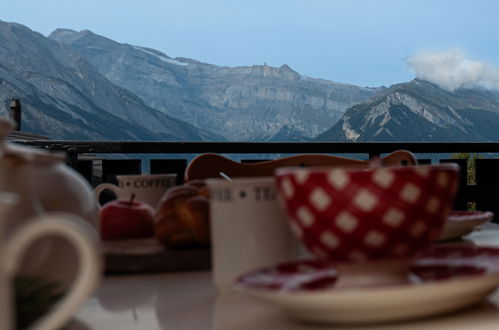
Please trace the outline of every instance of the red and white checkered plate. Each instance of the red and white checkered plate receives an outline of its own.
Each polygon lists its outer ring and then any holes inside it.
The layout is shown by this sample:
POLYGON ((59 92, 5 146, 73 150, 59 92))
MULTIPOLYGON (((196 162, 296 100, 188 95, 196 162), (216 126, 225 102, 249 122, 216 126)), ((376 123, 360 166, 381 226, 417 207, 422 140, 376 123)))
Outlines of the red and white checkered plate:
POLYGON ((240 276, 235 284, 235 289, 258 299, 272 303, 286 312, 293 318, 314 322, 329 323, 373 323, 418 318, 454 311, 481 301, 499 285, 499 248, 489 247, 477 247, 455 244, 434 247, 413 262, 411 269, 411 283, 405 284, 365 288, 335 289, 336 271, 333 265, 324 261, 304 260, 285 263, 252 271, 240 276))

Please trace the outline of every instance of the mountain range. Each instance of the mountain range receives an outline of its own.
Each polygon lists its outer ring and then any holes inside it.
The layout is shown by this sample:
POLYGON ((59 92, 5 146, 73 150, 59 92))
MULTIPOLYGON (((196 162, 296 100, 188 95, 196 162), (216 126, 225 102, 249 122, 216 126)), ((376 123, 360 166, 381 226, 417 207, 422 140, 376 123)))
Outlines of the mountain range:
POLYGON ((49 136, 54 139, 100 140, 221 141, 499 141, 499 134, 495 129, 499 123, 499 92, 482 89, 461 89, 451 92, 419 79, 386 87, 363 87, 303 76, 284 63, 281 67, 272 67, 265 64, 239 67, 218 66, 183 57, 174 58, 154 49, 117 42, 87 30, 81 31, 58 29, 46 37, 20 24, 0 21, 0 103, 0 114, 7 115, 8 104, 12 98, 20 98, 23 106, 22 130, 49 136))
POLYGON ((161 52, 148 48, 119 43, 88 31, 77 32, 65 29, 59 29, 50 34, 49 38, 64 43, 90 63, 103 75, 113 83, 129 90, 143 99, 146 104, 168 115, 207 130, 221 133, 229 140, 276 140, 283 134, 282 130, 285 126, 287 138, 312 138, 332 126, 341 116, 347 108, 375 94, 379 90, 375 88, 365 88, 302 76, 285 64, 278 68, 265 65, 256 65, 244 67, 221 67, 185 58, 172 58, 161 52))

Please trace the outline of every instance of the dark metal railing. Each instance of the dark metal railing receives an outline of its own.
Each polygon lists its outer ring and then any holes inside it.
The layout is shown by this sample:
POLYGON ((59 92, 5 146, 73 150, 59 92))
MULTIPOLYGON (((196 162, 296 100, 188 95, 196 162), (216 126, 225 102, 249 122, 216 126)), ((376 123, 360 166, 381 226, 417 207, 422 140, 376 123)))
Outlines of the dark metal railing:
POLYGON ((460 142, 456 143, 438 142, 318 142, 160 142, 112 141, 68 141, 46 140, 28 140, 15 142, 39 147, 47 149, 64 151, 68 153, 201 153, 205 152, 226 153, 366 153, 372 155, 376 155, 400 149, 410 150, 415 153, 455 153, 459 152, 480 153, 486 153, 499 152, 499 142, 460 142))
MULTIPOLYGON (((30 140, 19 140, 15 143, 38 147, 47 150, 65 152, 68 156, 68 164, 79 171, 94 185, 104 181, 113 181, 116 174, 131 173, 141 173, 141 159, 101 160, 101 176, 96 181, 92 173, 96 163, 91 160, 82 160, 82 155, 89 154, 95 155, 104 154, 128 154, 133 158, 138 155, 157 154, 160 159, 150 159, 150 173, 162 173, 161 171, 173 166, 175 172, 179 174, 180 179, 187 163, 188 154, 197 154, 209 152, 224 154, 260 154, 267 155, 271 158, 283 154, 310 154, 314 153, 331 154, 356 154, 371 158, 402 149, 411 151, 417 155, 423 154, 425 158, 434 154, 447 155, 440 158, 440 162, 453 161, 459 163, 462 169, 460 190, 457 206, 461 209, 466 208, 471 201, 479 208, 491 210, 499 215, 499 197, 496 197, 499 184, 499 143, 493 142, 434 143, 420 142, 302 142, 298 143, 292 142, 186 142, 78 141, 30 140), (477 159, 475 171, 476 182, 469 184, 468 162, 464 159, 456 160, 447 158, 456 153, 475 153, 482 154, 482 159, 477 159), (170 157, 164 155, 185 159, 161 159, 170 157)), ((431 162, 430 159, 422 159, 426 162, 431 162)))

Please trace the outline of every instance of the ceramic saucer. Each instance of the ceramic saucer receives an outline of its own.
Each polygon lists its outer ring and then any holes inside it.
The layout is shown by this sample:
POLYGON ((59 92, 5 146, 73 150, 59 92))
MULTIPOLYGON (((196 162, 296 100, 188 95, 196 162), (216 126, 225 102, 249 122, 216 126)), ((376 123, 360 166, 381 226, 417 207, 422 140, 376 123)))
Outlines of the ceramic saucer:
POLYGON ((441 241, 445 241, 458 239, 465 235, 470 233, 474 230, 480 225, 485 223, 491 221, 493 217, 493 213, 488 211, 454 211, 449 216, 442 232, 438 240, 441 241))
POLYGON ((411 268, 411 283, 406 284, 364 288, 349 288, 335 289, 336 273, 333 265, 324 262, 311 260, 294 261, 252 271, 245 274, 238 278, 234 287, 237 291, 277 306, 293 318, 305 321, 324 323, 333 323, 356 324, 395 321, 425 317, 458 310, 480 302, 499 285, 499 248, 485 247, 473 247, 461 245, 446 245, 435 247, 424 255, 415 260, 411 268))

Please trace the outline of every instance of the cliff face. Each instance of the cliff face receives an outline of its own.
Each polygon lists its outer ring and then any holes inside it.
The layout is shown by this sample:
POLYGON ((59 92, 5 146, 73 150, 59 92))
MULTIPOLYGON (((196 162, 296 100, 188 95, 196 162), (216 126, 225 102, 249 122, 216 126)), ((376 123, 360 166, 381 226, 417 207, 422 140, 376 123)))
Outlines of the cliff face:
POLYGON ((315 136, 333 125, 347 108, 377 93, 378 89, 365 88, 305 77, 285 65, 278 68, 265 65, 258 65, 243 67, 222 67, 208 64, 185 58, 173 58, 155 50, 116 42, 88 31, 55 30, 49 37, 66 45, 89 62, 103 75, 115 84, 125 88, 142 98, 146 104, 170 116, 190 123, 197 127, 222 135, 229 140, 267 140, 277 135, 285 125, 306 138, 315 136))

